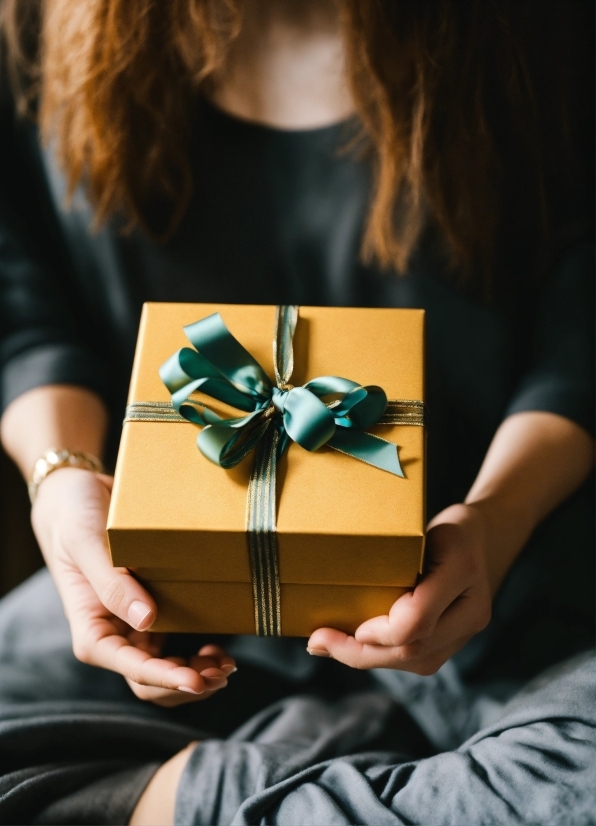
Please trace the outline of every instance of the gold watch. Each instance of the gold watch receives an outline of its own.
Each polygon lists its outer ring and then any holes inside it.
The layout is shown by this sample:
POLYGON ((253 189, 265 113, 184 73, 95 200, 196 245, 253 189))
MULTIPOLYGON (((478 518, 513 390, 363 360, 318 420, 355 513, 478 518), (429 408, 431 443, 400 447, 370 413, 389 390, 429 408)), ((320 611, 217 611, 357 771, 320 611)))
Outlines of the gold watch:
POLYGON ((28 484, 28 491, 30 500, 33 505, 39 486, 44 479, 55 470, 64 467, 74 467, 84 469, 103 474, 105 470, 101 460, 91 454, 85 452, 51 448, 45 451, 36 461, 31 478, 28 484))

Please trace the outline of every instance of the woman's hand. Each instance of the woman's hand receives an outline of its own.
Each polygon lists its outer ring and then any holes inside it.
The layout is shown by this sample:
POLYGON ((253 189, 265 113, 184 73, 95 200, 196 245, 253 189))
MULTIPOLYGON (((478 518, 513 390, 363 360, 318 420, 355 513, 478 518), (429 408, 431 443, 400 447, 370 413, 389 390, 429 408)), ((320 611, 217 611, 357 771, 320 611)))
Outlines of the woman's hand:
POLYGON ((428 526, 427 572, 414 590, 398 599, 387 616, 374 618, 362 624, 353 637, 332 629, 318 629, 310 638, 308 648, 315 655, 330 656, 350 666, 365 669, 380 667, 408 670, 425 676, 436 672, 446 660, 489 623, 491 612, 491 600, 536 526, 586 479, 594 465, 594 440, 582 427, 564 417, 540 411, 527 411, 508 416, 497 430, 479 473, 464 504, 453 505, 436 516, 428 526))
POLYGON ((353 636, 328 628, 316 630, 309 640, 308 651, 314 655, 331 657, 349 666, 360 669, 387 668, 409 671, 422 675, 433 674, 474 635, 488 624, 491 614, 491 596, 486 557, 490 531, 480 506, 453 505, 435 517, 429 525, 427 540, 427 572, 413 591, 405 594, 395 602, 389 614, 368 620, 359 627, 353 636))
POLYGON ((235 669, 235 662, 217 646, 206 646, 190 659, 160 656, 166 635, 147 632, 156 616, 156 603, 126 568, 114 568, 111 563, 106 536, 106 524, 112 484, 111 477, 75 468, 63 468, 53 472, 40 485, 32 513, 33 526, 45 559, 59 591, 71 629, 74 653, 84 663, 102 667, 122 674, 135 694, 142 699, 169 706, 206 698, 227 685, 227 678, 235 669))

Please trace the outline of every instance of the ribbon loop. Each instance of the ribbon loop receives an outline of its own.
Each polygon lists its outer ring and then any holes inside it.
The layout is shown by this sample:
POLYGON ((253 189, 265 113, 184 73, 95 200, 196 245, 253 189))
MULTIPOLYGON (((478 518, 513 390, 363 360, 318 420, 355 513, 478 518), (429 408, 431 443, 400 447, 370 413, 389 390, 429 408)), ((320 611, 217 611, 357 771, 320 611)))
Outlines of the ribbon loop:
POLYGON ((328 396, 339 395, 343 396, 360 387, 359 383, 337 376, 323 376, 308 381, 304 386, 313 393, 320 398, 324 398, 328 396))
POLYGON ((319 399, 305 387, 291 389, 286 396, 283 415, 283 425, 290 438, 309 451, 317 450, 327 442, 335 434, 336 425, 332 411, 319 399))
POLYGON ((261 401, 266 401, 270 398, 272 386, 269 378, 261 366, 228 330, 219 313, 215 313, 184 328, 185 333, 198 352, 214 366, 222 376, 241 392, 261 401))
POLYGON ((368 386, 355 389, 348 394, 340 405, 336 415, 346 419, 346 422, 342 421, 342 427, 364 429, 372 426, 378 422, 386 410, 388 400, 385 391, 377 386, 368 386))
POLYGON ((293 340, 298 318, 298 305, 280 305, 276 309, 275 331, 273 345, 273 359, 276 384, 279 389, 284 389, 290 381, 293 371, 294 364, 293 349, 293 340))

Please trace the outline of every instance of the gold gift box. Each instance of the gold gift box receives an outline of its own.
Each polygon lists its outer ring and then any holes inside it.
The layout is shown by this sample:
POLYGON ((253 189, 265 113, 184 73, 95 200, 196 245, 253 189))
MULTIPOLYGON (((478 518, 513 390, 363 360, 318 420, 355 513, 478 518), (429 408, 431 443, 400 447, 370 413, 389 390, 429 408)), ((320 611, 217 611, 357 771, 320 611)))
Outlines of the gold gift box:
MULTIPOLYGON (((415 584, 422 567, 425 532, 425 428, 411 425, 382 425, 369 431, 397 444, 405 478, 399 478, 327 447, 310 453, 293 442, 278 466, 277 499, 277 533, 281 599, 282 634, 289 636, 309 636, 318 627, 329 626, 351 633, 366 619, 387 613, 396 599, 415 584)), ((162 631, 255 634, 253 593, 245 524, 247 491, 253 454, 229 471, 208 462, 195 446, 199 428, 189 423, 130 421, 124 425, 108 522, 108 534, 113 564, 130 568, 156 599, 159 615, 151 630, 162 631)), ((295 365, 291 383, 296 387, 317 376, 335 375, 383 387, 389 399, 424 400, 424 312, 419 310, 301 307, 294 342, 295 365)), ((229 330, 273 378, 272 351, 275 306, 151 303, 144 305, 128 402, 171 401, 157 370, 179 347, 189 346, 182 327, 219 311, 229 330)), ((239 415, 237 411, 206 398, 211 408, 226 415, 239 415)))

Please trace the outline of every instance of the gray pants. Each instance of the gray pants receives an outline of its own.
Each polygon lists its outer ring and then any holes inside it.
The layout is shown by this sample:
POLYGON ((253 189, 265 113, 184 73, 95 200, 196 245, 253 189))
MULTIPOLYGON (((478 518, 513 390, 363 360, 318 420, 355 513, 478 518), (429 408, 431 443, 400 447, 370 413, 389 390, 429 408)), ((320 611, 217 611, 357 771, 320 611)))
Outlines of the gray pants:
MULTIPOLYGON (((279 824, 283 826, 329 824, 409 824, 464 826, 480 824, 596 824, 596 661, 592 653, 574 658, 519 690, 509 686, 465 687, 450 662, 430 679, 395 672, 379 672, 376 690, 348 692, 338 700, 308 695, 309 683, 295 689, 303 695, 286 697, 255 714, 229 736, 207 736, 211 701, 171 712, 137 701, 119 676, 77 663, 71 654, 68 630, 53 584, 43 571, 0 603, 0 823, 125 823, 143 788, 159 764, 194 739, 201 739, 182 776, 176 803, 176 824, 279 824), (410 718, 414 718, 430 739, 423 757, 410 718)), ((221 704, 244 693, 241 662, 236 685, 222 692, 221 704)))
MULTIPOLYGON (((195 749, 182 777, 177 804, 177 824, 279 824, 285 826, 304 824, 412 824, 461 826, 480 824, 588 824, 596 822, 596 670, 593 658, 585 658, 528 687, 503 709, 503 714, 456 749, 415 761, 396 751, 370 750, 391 714, 392 699, 379 693, 354 695, 332 706, 316 700, 293 698, 263 712, 228 740, 205 741, 195 749)), ((395 731, 395 742, 399 744, 399 731, 395 731)))

